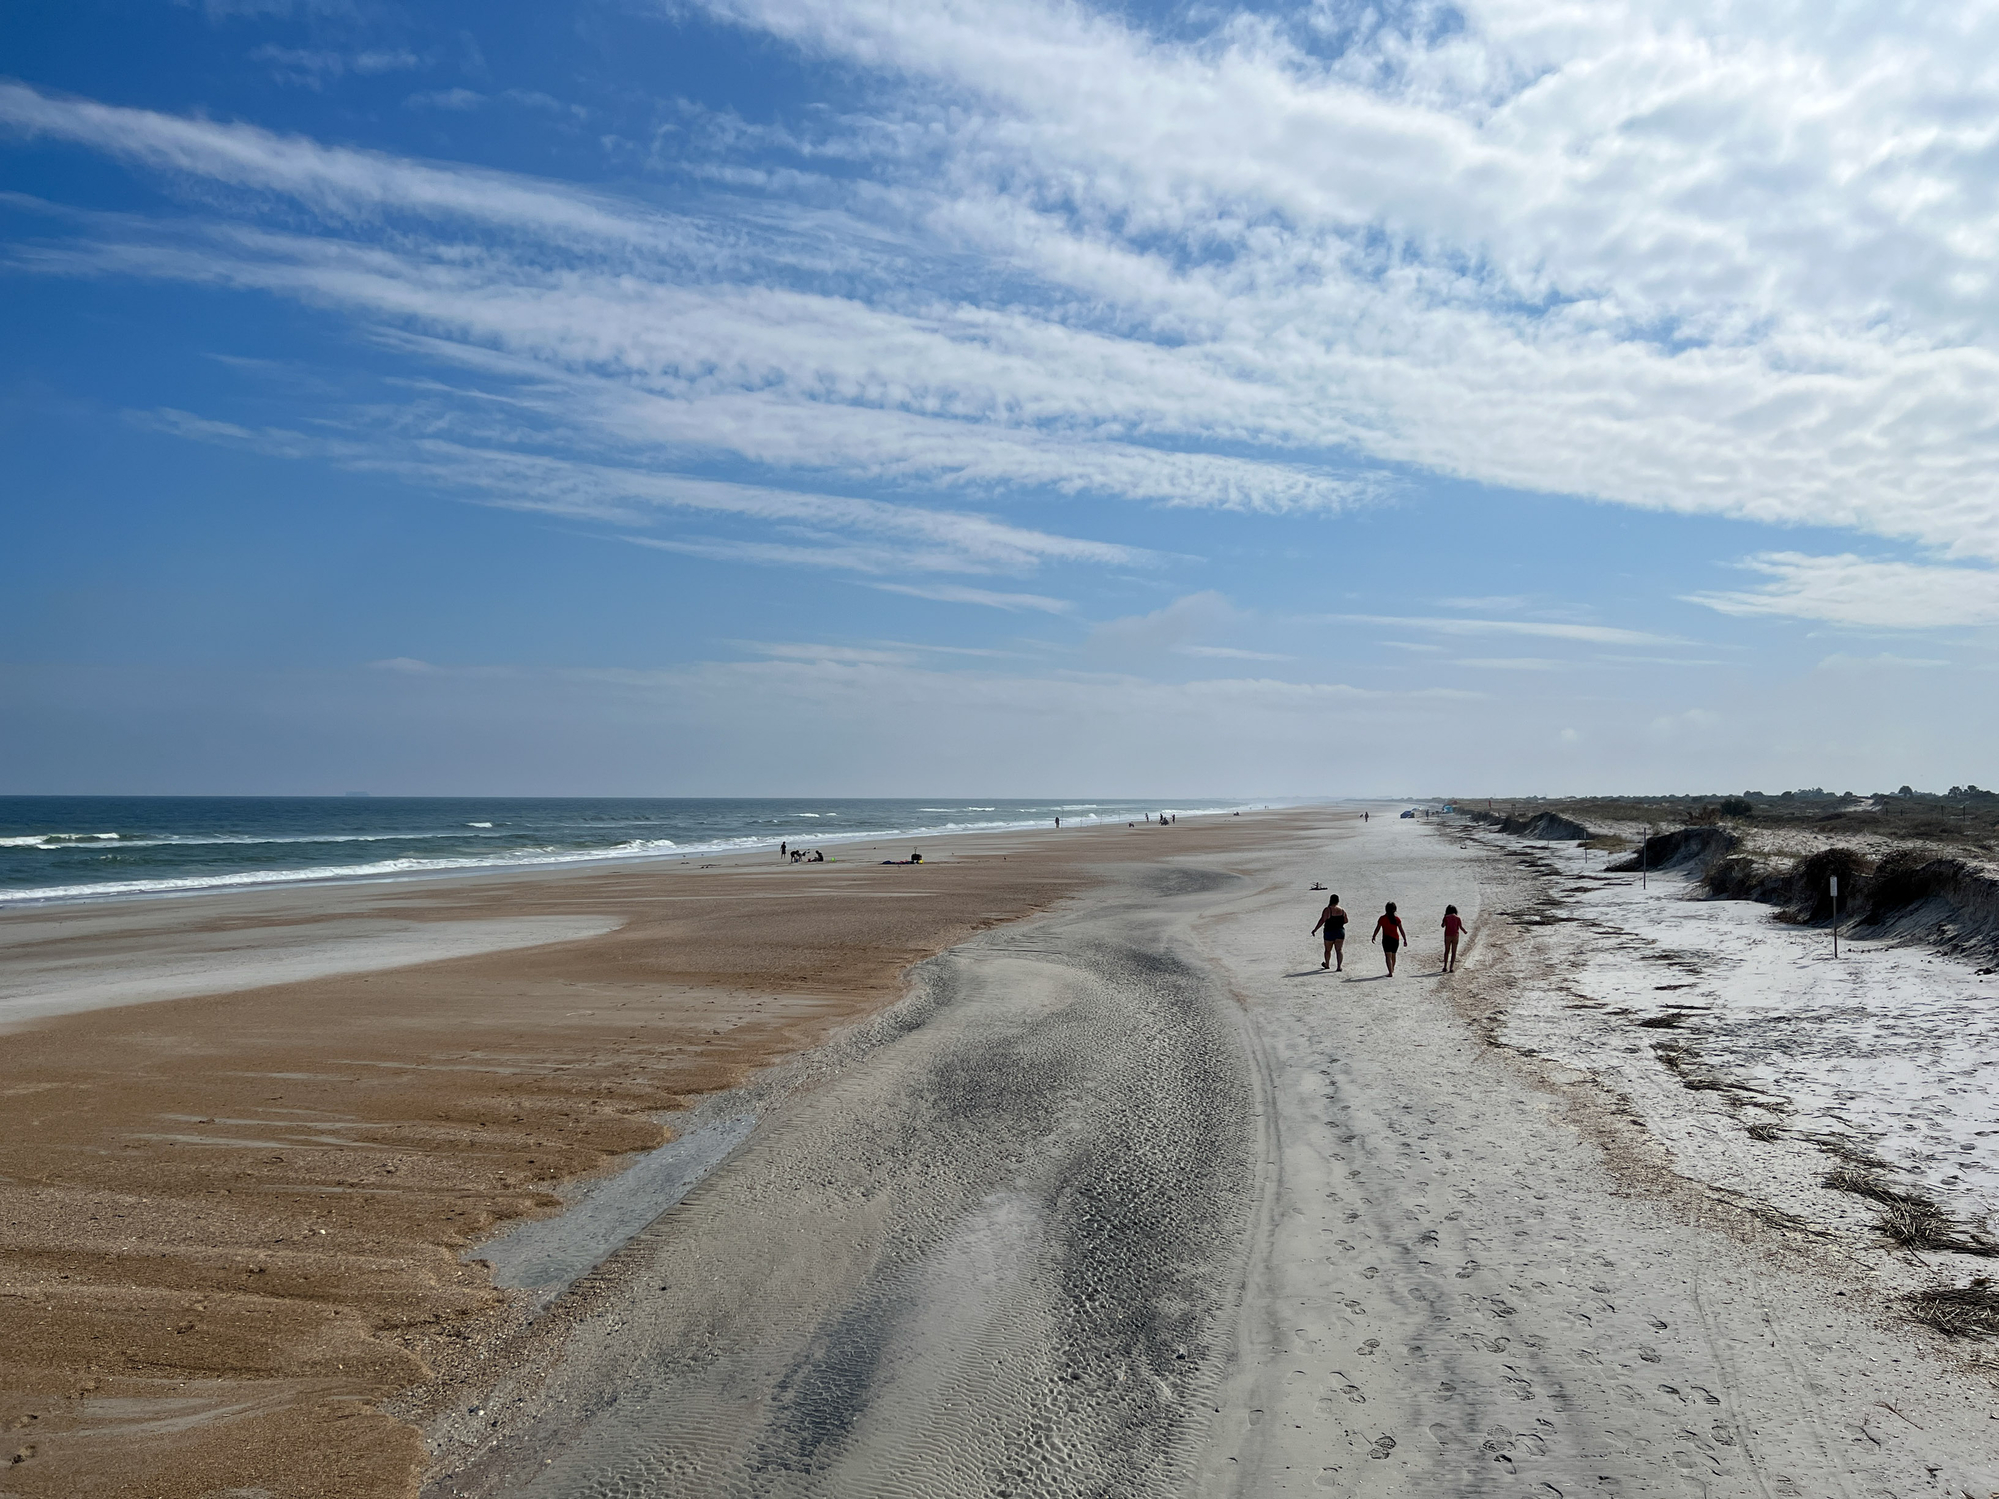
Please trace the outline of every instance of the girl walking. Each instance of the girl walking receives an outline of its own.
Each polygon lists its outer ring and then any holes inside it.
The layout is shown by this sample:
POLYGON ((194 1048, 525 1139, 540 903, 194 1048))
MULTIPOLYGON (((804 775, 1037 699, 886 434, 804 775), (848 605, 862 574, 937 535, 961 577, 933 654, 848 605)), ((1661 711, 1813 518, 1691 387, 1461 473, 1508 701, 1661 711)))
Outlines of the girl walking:
POLYGON ((1453 904, 1447 906, 1442 922, 1444 937, 1444 972, 1452 972, 1456 967, 1459 939, 1465 926, 1458 913, 1458 908, 1453 904))
POLYGON ((1370 940, 1380 939, 1386 962, 1388 976, 1394 976, 1399 948, 1406 940, 1406 932, 1402 922, 1396 912, 1396 902, 1386 902, 1383 915, 1378 919, 1370 940))

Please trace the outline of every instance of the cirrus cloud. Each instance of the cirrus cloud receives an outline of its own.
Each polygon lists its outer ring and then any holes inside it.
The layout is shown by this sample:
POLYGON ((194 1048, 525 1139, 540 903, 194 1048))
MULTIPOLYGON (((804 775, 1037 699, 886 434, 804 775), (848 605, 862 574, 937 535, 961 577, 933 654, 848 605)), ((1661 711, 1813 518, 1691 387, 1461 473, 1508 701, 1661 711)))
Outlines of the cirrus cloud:
POLYGON ((1747 559, 1741 566, 1768 579, 1758 589, 1692 594, 1689 600, 1732 615, 1790 617, 1850 626, 1910 630, 1999 623, 1999 570, 1871 560, 1854 555, 1814 556, 1792 552, 1771 552, 1747 559))

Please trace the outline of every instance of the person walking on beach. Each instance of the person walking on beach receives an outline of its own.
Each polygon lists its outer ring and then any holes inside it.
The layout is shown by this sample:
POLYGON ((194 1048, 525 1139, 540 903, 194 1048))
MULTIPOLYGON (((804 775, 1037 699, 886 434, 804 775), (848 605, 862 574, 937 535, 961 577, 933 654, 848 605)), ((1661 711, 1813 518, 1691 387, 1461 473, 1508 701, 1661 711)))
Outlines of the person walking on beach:
POLYGON ((1343 971, 1343 946, 1348 916, 1340 906, 1338 894, 1332 894, 1312 930, 1316 933, 1323 931, 1325 954, 1321 969, 1333 966, 1334 971, 1343 971))
POLYGON ((1394 976, 1399 947, 1406 941, 1406 933, 1402 921, 1396 913, 1396 902, 1390 901, 1385 904, 1384 914, 1378 919, 1370 940, 1379 938, 1385 956, 1388 976, 1394 976))
POLYGON ((1458 913, 1458 908, 1453 904, 1448 906, 1441 922, 1444 935, 1444 960, 1443 971, 1452 972, 1456 968, 1459 939, 1465 926, 1458 913))

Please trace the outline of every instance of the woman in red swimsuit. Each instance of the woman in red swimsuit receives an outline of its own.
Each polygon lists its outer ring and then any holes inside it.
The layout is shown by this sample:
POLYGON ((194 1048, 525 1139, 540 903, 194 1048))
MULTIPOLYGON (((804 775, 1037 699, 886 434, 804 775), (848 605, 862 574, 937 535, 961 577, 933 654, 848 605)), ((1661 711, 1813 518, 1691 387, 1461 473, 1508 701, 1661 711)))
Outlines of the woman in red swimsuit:
POLYGON ((1396 914, 1396 902, 1386 902, 1384 914, 1378 919, 1370 940, 1379 937, 1386 961, 1388 976, 1394 976, 1398 950, 1406 938, 1406 934, 1402 921, 1396 914))
POLYGON ((1455 971, 1459 940, 1464 927, 1456 906, 1452 904, 1447 906, 1442 922, 1444 937, 1444 959, 1443 972, 1455 971))

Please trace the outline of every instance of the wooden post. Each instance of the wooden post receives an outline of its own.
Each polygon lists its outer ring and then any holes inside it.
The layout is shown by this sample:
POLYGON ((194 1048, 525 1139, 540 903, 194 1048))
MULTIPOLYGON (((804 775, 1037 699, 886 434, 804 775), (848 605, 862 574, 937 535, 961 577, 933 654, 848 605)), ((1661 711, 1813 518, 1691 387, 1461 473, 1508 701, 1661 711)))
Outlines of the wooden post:
POLYGON ((1839 919, 1838 896, 1838 877, 1834 874, 1830 879, 1830 892, 1833 910, 1833 926, 1832 930, 1833 956, 1838 958, 1838 935, 1839 919))

